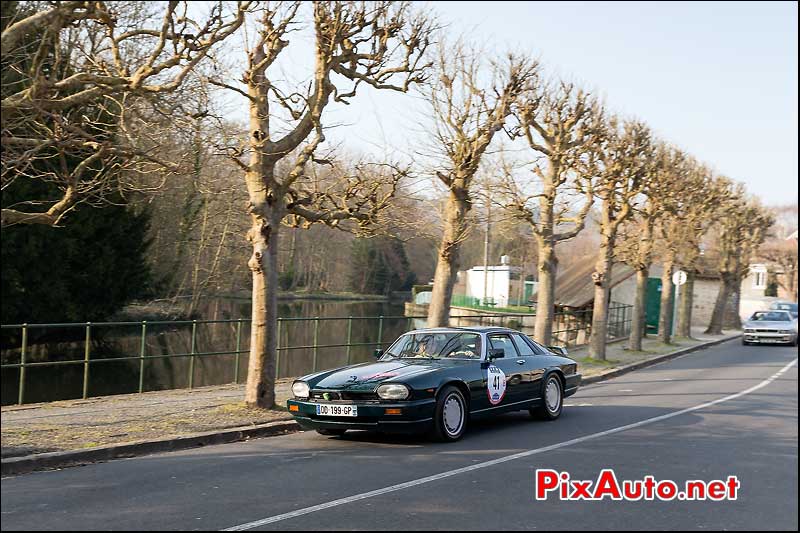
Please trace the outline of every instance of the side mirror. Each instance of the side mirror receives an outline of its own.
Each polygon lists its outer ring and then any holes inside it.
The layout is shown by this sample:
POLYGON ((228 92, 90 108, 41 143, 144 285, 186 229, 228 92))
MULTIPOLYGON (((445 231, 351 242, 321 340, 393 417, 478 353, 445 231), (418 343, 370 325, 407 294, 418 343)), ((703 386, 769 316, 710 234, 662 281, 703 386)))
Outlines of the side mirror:
POLYGON ((503 348, 498 348, 494 349, 489 349, 488 352, 488 360, 492 360, 505 357, 505 353, 503 348))
POLYGON ((562 356, 566 356, 568 355, 568 351, 565 347, 557 346, 547 346, 548 350, 558 355, 562 356))
POLYGON ((384 353, 384 350, 379 348, 374 350, 374 356, 376 359, 381 357, 384 353))

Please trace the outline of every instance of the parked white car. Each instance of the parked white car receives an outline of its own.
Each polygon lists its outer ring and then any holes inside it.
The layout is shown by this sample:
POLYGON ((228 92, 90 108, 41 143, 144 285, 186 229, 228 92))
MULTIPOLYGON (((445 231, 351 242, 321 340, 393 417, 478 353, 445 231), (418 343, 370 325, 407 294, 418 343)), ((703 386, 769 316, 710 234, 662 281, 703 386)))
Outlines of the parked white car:
POLYGON ((744 330, 742 339, 742 343, 746 345, 753 344, 789 344, 796 345, 798 340, 798 318, 792 316, 791 312, 783 310, 768 310, 766 311, 756 311, 743 325, 744 330))

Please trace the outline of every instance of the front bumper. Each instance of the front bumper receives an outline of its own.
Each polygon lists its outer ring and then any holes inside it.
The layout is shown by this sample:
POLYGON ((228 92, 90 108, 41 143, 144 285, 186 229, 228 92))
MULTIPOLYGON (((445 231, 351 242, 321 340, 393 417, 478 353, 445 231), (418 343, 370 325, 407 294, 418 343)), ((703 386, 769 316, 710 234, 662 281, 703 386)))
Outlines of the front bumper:
POLYGON ((796 342, 797 336, 797 332, 783 333, 751 332, 746 332, 742 335, 745 342, 757 344, 780 344, 784 343, 793 344, 796 342))
POLYGON ((358 410, 358 417, 342 417, 320 416, 316 414, 316 403, 339 404, 344 402, 322 402, 304 401, 291 399, 287 401, 287 406, 290 412, 301 427, 312 430, 323 429, 337 430, 337 429, 378 431, 389 433, 410 433, 427 431, 432 425, 436 399, 431 398, 404 402, 386 403, 371 403, 349 402, 347 404, 356 405, 358 410), (386 415, 386 409, 401 409, 401 415, 386 415))

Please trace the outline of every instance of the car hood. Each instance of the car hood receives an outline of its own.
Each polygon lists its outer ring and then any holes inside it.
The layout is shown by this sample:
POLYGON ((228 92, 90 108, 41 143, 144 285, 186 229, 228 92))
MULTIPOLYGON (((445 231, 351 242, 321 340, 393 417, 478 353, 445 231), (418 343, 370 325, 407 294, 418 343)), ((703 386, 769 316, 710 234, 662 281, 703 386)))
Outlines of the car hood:
POLYGON ((394 360, 354 366, 334 371, 313 384, 311 388, 359 391, 374 390, 382 381, 401 381, 405 378, 435 371, 445 366, 449 366, 448 362, 432 360, 407 360, 394 360))
POLYGON ((748 321, 744 323, 744 327, 750 329, 792 329, 796 327, 796 322, 778 321, 748 321))

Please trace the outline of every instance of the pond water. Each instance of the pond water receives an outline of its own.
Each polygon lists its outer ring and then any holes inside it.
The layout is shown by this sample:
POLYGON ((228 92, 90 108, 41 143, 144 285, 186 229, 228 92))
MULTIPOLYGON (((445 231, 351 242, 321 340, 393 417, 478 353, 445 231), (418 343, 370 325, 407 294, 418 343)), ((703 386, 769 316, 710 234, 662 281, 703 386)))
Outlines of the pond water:
MULTIPOLYGON (((171 389, 202 386, 229 383, 246 380, 249 339, 249 325, 246 320, 238 333, 240 354, 238 364, 236 354, 216 354, 237 350, 237 323, 197 323, 192 351, 192 324, 148 325, 144 341, 144 364, 138 358, 143 349, 141 325, 125 326, 93 326, 89 345, 90 361, 86 395, 91 396, 138 392, 140 385, 143 391, 171 389), (193 353, 210 354, 166 358, 161 356, 193 353)), ((372 360, 374 348, 388 346, 397 336, 411 328, 424 326, 424 321, 403 317, 403 302, 308 300, 279 301, 280 334, 278 377, 290 377, 339 366, 372 360), (349 339, 351 346, 320 347, 315 350, 312 345, 346 345, 349 339)), ((77 363, 26 368, 24 402, 29 403, 82 397, 84 384, 85 326, 73 328, 50 328, 47 332, 30 330, 26 362, 73 361, 77 363)), ((249 318, 250 302, 244 299, 213 299, 203 303, 197 315, 208 320, 249 318)), ((2 405, 17 403, 19 387, 19 369, 2 370, 2 405)), ((19 363, 19 344, 2 349, 3 364, 19 363)))

